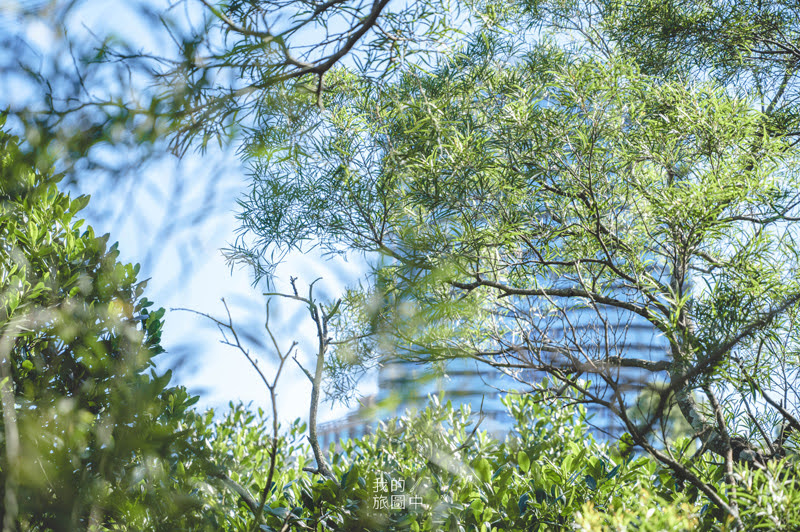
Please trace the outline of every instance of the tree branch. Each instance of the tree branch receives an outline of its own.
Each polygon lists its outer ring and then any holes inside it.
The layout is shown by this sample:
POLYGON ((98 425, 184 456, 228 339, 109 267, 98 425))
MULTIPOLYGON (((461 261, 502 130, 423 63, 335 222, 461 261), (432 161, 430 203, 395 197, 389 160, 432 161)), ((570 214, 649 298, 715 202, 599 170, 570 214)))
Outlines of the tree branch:
POLYGON ((512 287, 498 282, 483 279, 478 276, 477 281, 470 283, 451 281, 451 285, 457 288, 470 291, 480 287, 487 287, 497 289, 503 293, 501 297, 508 296, 524 296, 558 298, 580 298, 592 300, 600 304, 611 306, 632 312, 645 318, 660 330, 664 331, 664 327, 652 312, 647 308, 627 301, 623 301, 588 290, 572 288, 560 289, 553 288, 549 289, 524 289, 512 287))

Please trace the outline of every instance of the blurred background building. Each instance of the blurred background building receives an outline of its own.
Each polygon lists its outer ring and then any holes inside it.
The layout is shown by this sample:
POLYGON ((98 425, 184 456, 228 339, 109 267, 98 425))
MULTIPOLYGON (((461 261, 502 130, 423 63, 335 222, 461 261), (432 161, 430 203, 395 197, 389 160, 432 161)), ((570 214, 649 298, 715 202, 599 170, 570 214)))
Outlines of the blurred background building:
MULTIPOLYGON (((454 407, 469 405, 477 420, 479 411, 483 414, 481 429, 500 436, 512 428, 512 420, 501 401, 508 390, 525 390, 524 383, 537 384, 548 375, 538 370, 522 370, 517 381, 490 366, 470 359, 456 359, 447 363, 444 371, 437 375, 426 365, 394 359, 380 367, 378 374, 378 393, 362 400, 361 407, 342 418, 322 424, 318 428, 320 443, 325 446, 340 439, 357 438, 369 432, 381 420, 401 415, 410 409, 424 409, 431 395, 438 395, 442 402, 451 401, 454 407)), ((555 326, 549 330, 552 340, 559 345, 573 344, 578 352, 577 359, 602 360, 610 355, 656 362, 667 359, 669 344, 653 325, 642 318, 614 309, 604 309, 600 314, 594 309, 582 308, 569 310, 569 333, 555 326), (571 337, 569 341, 564 341, 567 334, 571 337)), ((606 400, 615 400, 614 394, 619 394, 628 408, 633 408, 642 389, 649 384, 657 386, 660 374, 626 366, 615 369, 605 376, 616 384, 611 387, 605 379, 587 372, 581 377, 592 382, 591 391, 606 400)), ((620 436, 625 431, 618 417, 605 408, 587 403, 586 410, 596 439, 603 440, 620 436)))

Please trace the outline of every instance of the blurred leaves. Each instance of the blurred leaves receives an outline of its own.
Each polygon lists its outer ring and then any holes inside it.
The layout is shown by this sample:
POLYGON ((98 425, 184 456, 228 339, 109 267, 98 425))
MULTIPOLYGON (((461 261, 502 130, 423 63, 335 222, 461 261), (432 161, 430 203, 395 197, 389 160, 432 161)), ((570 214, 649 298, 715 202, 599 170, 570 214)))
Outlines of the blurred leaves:
POLYGON ((5 499, 4 526, 29 530, 70 530, 117 523, 155 530, 182 527, 184 511, 199 502, 186 491, 163 491, 171 470, 188 451, 178 424, 196 399, 181 388, 169 387, 170 373, 160 376, 151 370, 153 357, 164 351, 160 344, 163 309, 147 311, 152 303, 142 296, 146 283, 137 281, 138 266, 119 263, 116 245, 108 246, 108 235, 97 237, 90 226, 84 230, 76 215, 87 205, 88 197, 71 198, 55 186, 61 176, 40 168, 32 154, 21 151, 16 138, 0 132, 0 320, 4 351, 0 354, 10 374, 10 398, 14 401, 13 414, 4 408, 3 427, 6 449, 0 467, 5 499), (12 463, 11 445, 18 437, 18 455, 12 463))

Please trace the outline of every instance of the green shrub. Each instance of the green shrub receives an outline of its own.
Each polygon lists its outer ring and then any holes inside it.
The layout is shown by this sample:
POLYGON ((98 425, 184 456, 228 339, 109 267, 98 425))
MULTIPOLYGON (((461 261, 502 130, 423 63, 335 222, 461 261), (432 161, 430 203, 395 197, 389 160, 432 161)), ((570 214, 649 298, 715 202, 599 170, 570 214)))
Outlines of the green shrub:
POLYGON ((188 495, 192 487, 171 485, 170 476, 188 451, 186 435, 177 429, 187 409, 197 400, 180 388, 168 387, 170 375, 158 376, 152 369, 152 358, 163 351, 160 345, 163 309, 149 310, 151 303, 142 296, 146 282, 137 282, 138 266, 118 262, 116 245, 108 247, 108 235, 99 237, 76 216, 89 200, 84 196, 73 199, 56 188, 59 176, 38 169, 18 145, 17 139, 0 131, 0 361, 3 411, 1 430, 0 477, 3 530, 157 529, 172 530, 185 521, 184 512, 200 501, 188 495))
MULTIPOLYGON (((278 470, 265 507, 263 531, 280 530, 288 523, 299 529, 322 530, 408 531, 430 530, 477 531, 551 530, 570 529, 579 522, 613 522, 615 512, 646 511, 642 506, 642 491, 673 491, 665 486, 653 487, 660 471, 653 461, 643 457, 624 456, 613 446, 596 442, 579 412, 544 404, 536 394, 508 397, 505 402, 516 421, 514 430, 501 441, 474 427, 475 416, 465 406, 455 411, 450 403, 441 406, 435 401, 422 412, 411 412, 382 424, 371 434, 330 446, 331 467, 337 479, 321 479, 302 469, 312 464, 311 453, 303 439, 305 426, 296 421, 282 439, 278 470), (392 508, 392 495, 399 507, 392 508)), ((241 405, 234 407, 216 426, 206 419, 211 451, 209 458, 224 466, 233 478, 256 493, 263 484, 268 464, 266 421, 262 411, 254 415, 241 405)), ((252 520, 245 504, 237 504, 233 492, 209 491, 208 505, 226 513, 219 527, 226 530, 247 530, 252 520)))

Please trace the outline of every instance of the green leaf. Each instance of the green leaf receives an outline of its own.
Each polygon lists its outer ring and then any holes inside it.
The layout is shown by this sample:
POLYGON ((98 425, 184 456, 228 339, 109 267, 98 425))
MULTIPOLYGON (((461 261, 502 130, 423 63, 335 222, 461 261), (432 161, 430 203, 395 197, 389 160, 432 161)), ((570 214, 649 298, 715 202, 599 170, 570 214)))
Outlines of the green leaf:
POLYGON ((520 498, 518 502, 518 506, 520 515, 523 515, 527 509, 528 505, 528 501, 530 500, 530 496, 529 493, 524 493, 520 498))
POLYGON ((517 460, 521 471, 526 473, 529 471, 531 463, 527 453, 523 451, 519 451, 517 455, 517 460))
POLYGON ((620 469, 621 465, 617 465, 606 475, 606 479, 611 479, 616 476, 620 469))
POLYGON ((480 458, 474 466, 474 470, 477 477, 480 480, 484 483, 490 483, 492 471, 490 462, 484 458, 480 458))

